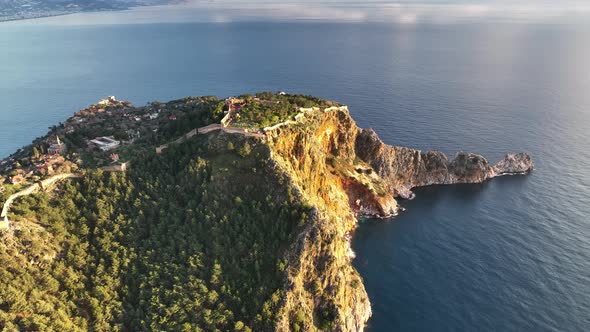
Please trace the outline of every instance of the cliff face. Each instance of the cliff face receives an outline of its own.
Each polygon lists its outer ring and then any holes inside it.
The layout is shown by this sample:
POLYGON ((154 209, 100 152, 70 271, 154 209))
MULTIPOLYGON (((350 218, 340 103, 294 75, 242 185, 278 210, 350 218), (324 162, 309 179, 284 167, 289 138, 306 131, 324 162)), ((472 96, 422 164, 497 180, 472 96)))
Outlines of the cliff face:
POLYGON ((385 185, 379 179, 355 170, 371 168, 354 157, 355 141, 358 130, 346 112, 308 113, 303 123, 284 126, 267 133, 267 140, 278 167, 289 174, 292 180, 291 184, 307 203, 317 208, 313 220, 299 237, 289 261, 287 293, 276 330, 283 331, 298 330, 312 331, 321 329, 347 331, 360 331, 371 315, 370 304, 361 279, 350 263, 352 255, 349 243, 349 233, 354 229, 356 222, 355 213, 361 212, 373 214, 394 214, 397 210, 397 204, 391 195, 378 191, 385 185))
POLYGON ((524 174, 534 169, 531 157, 524 153, 508 154, 495 165, 491 165, 483 156, 471 153, 458 152, 453 160, 449 160, 443 153, 436 151, 423 152, 403 147, 391 146, 384 144, 372 129, 363 129, 357 137, 356 146, 357 155, 364 161, 370 164, 383 180, 387 182, 389 191, 396 197, 413 198, 411 188, 439 184, 476 183, 480 183, 497 176, 508 174, 524 174))
POLYGON ((271 157, 279 168, 286 172, 292 180, 291 184, 305 201, 317 209, 311 224, 299 237, 290 258, 286 296, 277 329, 283 331, 296 329, 313 330, 324 329, 342 331, 361 331, 371 315, 371 307, 360 277, 350 263, 353 256, 349 243, 350 233, 355 227, 357 215, 367 215, 383 217, 397 214, 398 207, 394 197, 412 197, 411 188, 436 184, 467 183, 479 183, 498 175, 509 173, 525 173, 532 169, 531 158, 524 154, 508 155, 496 165, 491 165, 480 155, 460 153, 451 162, 443 153, 431 151, 424 153, 420 151, 402 147, 389 146, 383 143, 372 130, 359 129, 345 107, 307 113, 295 122, 267 131, 267 142, 271 149, 271 157))

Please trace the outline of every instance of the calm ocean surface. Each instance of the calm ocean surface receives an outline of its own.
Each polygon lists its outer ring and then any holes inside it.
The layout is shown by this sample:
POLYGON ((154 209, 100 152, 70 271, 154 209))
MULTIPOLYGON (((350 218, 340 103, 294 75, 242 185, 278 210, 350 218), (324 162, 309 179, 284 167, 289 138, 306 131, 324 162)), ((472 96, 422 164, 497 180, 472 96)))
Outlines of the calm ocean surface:
POLYGON ((374 128, 386 143, 424 149, 437 149, 452 154, 460 150, 478 152, 495 162, 505 151, 531 152, 537 169, 528 177, 503 177, 484 184, 425 188, 418 190, 416 200, 401 202, 408 210, 390 221, 365 221, 356 232, 353 243, 357 257, 354 263, 363 277, 375 311, 369 325, 369 331, 590 331, 590 76, 590 26, 582 24, 542 24, 478 22, 456 24, 298 23, 180 23, 117 25, 64 25, 33 22, 0 24, 0 156, 5 156, 46 132, 47 127, 66 119, 79 109, 110 94, 140 104, 153 100, 166 100, 192 95, 230 95, 267 90, 279 90, 316 95, 346 103, 360 126, 374 128))

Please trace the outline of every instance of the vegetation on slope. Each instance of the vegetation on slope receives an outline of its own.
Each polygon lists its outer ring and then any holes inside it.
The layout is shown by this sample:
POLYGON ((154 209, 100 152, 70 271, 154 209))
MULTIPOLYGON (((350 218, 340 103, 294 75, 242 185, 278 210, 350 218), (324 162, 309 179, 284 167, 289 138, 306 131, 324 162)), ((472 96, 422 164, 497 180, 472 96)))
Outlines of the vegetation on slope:
MULTIPOLYGON (((349 236, 356 222, 353 212, 386 213, 382 207, 390 203, 381 191, 383 185, 367 170, 369 166, 353 157, 356 127, 346 111, 308 113, 299 123, 269 133, 262 140, 218 131, 196 136, 181 144, 173 144, 161 154, 155 154, 155 146, 174 140, 195 128, 218 122, 224 114, 225 102, 213 97, 199 97, 162 103, 154 102, 136 109, 126 102, 94 105, 77 113, 74 117, 10 158, 13 167, 29 158, 35 147, 44 151, 51 136, 60 135, 68 146, 68 158, 79 158, 86 173, 84 179, 65 182, 55 191, 40 193, 20 199, 11 207, 11 228, 0 233, 0 276, 7 286, 0 288, 0 330, 110 331, 171 330, 175 331, 360 330, 370 315, 370 305, 360 277, 350 264, 349 236), (127 133, 141 132, 141 136, 114 151, 132 165, 127 173, 104 173, 94 168, 106 163, 107 153, 90 149, 85 143, 97 135, 112 135, 128 140, 127 133)), ((245 100, 237 125, 257 128, 291 118, 299 107, 331 107, 339 104, 307 96, 262 93, 255 96, 240 96, 245 100)))
POLYGON ((236 125, 250 127, 266 127, 289 119, 292 120, 301 107, 307 108, 316 107, 325 108, 333 106, 341 106, 334 102, 311 96, 283 94, 274 94, 270 92, 263 92, 255 95, 255 97, 251 95, 242 95, 239 98, 245 101, 245 105, 240 111, 240 117, 236 125), (254 103, 254 97, 261 101, 254 103))
POLYGON ((175 330, 181 331, 218 330, 272 330, 282 298, 286 264, 285 252, 307 220, 310 210, 291 194, 285 178, 268 161, 268 148, 252 139, 218 133, 214 135, 199 136, 160 155, 148 154, 132 161, 135 166, 129 173, 89 172, 83 180, 67 182, 55 194, 41 193, 22 199, 12 209, 15 219, 10 231, 3 233, 0 243, 0 277, 4 284, 0 289, 0 330, 51 330, 59 331, 92 330, 100 331, 175 330))

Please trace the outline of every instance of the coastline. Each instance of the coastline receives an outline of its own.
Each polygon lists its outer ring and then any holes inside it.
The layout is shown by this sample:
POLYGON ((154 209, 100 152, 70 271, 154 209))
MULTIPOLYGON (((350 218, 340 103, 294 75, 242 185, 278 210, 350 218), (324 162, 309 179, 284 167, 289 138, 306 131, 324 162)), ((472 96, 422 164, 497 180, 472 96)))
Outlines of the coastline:
POLYGON ((131 10, 135 8, 151 7, 155 5, 145 5, 143 6, 135 6, 126 8, 116 9, 112 9, 86 10, 66 12, 49 13, 36 16, 26 17, 9 17, 11 16, 4 17, 0 17, 0 24, 14 22, 28 21, 32 21, 42 19, 64 16, 68 16, 76 14, 96 13, 115 12, 120 12, 127 11, 131 10))
MULTIPOLYGON (((508 154, 495 166, 479 155, 460 152, 451 161, 442 152, 417 150, 385 144, 373 130, 359 128, 345 105, 310 97, 283 94, 269 95, 262 94, 248 102, 270 106, 281 101, 295 107, 295 101, 307 100, 317 106, 275 115, 270 123, 248 120, 255 108, 250 107, 246 98, 190 97, 136 108, 129 102, 117 100, 112 96, 77 112, 64 123, 52 128, 48 134, 13 154, 4 167, 5 174, 15 173, 8 180, 13 184, 34 180, 34 184, 7 197, 2 211, 3 231, 8 233, 22 225, 10 223, 8 213, 14 199, 45 188, 57 180, 81 177, 103 167, 114 155, 119 162, 119 153, 124 159, 132 157, 128 149, 142 149, 141 144, 150 143, 142 155, 153 158, 153 153, 162 155, 161 160, 172 160, 179 148, 162 151, 172 143, 186 147, 197 142, 188 140, 200 133, 211 136, 200 141, 217 159, 209 158, 218 165, 210 169, 226 169, 235 163, 226 163, 236 147, 241 160, 251 155, 252 145, 261 152, 250 157, 254 160, 270 160, 264 166, 263 175, 251 167, 250 183, 262 184, 261 176, 279 179, 270 183, 267 190, 281 188, 287 203, 300 202, 308 212, 302 215, 298 225, 304 230, 292 238, 281 255, 285 268, 281 270, 282 294, 278 294, 272 330, 289 331, 293 325, 308 331, 320 330, 363 331, 373 313, 370 300, 361 276, 352 263, 356 256, 351 244, 360 217, 384 218, 396 215, 401 209, 395 197, 403 197, 412 188, 437 184, 480 183, 492 178, 495 173, 527 173, 533 170, 532 160, 526 153, 508 154), (95 139, 90 135, 79 141, 70 135, 98 125, 106 127, 116 123, 126 129, 133 127, 132 133, 125 137, 127 148, 111 138, 117 144, 103 149, 108 132, 95 139), (208 125, 186 132, 179 130, 154 142, 147 135, 176 121, 187 121, 189 113, 199 114, 207 112, 208 125), (63 172, 37 183, 49 170, 63 172), (76 173, 69 171, 75 165, 84 166, 83 171, 76 173), (37 146, 46 151, 47 155, 41 155, 37 146), (145 141, 134 142, 139 137, 147 137, 145 141), (228 112, 221 118, 225 105, 228 112), (83 160, 77 158, 83 154, 88 156, 83 160), (115 153, 105 152, 117 148, 115 153)), ((241 175, 245 167, 229 173, 217 173, 210 179, 217 179, 215 191, 246 178, 241 175)), ((140 164, 151 159, 136 159, 140 164)), ((272 196, 267 196, 266 201, 272 201, 272 196)))
POLYGON ((79 13, 81 12, 68 12, 64 13, 59 13, 42 15, 29 17, 22 17, 18 18, 14 17, 0 17, 0 24, 4 23, 22 21, 33 20, 52 17, 57 17, 79 13))

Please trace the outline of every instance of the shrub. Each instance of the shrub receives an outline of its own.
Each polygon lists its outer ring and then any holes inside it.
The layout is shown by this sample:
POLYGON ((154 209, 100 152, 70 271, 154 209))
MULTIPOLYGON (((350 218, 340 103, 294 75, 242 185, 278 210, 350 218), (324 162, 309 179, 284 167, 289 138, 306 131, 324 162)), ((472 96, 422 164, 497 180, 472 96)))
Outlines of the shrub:
POLYGON ((250 155, 252 149, 250 145, 246 141, 238 150, 238 154, 244 158, 250 155))

